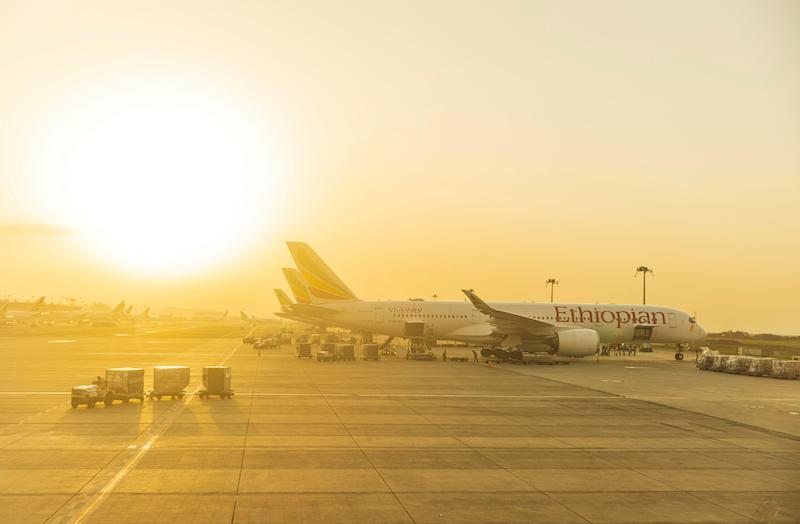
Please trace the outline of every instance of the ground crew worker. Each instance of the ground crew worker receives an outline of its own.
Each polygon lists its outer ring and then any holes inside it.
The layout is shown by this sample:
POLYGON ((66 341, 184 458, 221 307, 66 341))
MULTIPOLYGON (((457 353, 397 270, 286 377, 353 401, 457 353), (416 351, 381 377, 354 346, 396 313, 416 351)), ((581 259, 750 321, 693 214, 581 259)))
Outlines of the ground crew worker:
POLYGON ((446 363, 447 359, 447 351, 448 350, 444 349, 442 358, 446 363))
POLYGON ((473 359, 474 362, 477 363, 478 363, 478 358, 476 350, 472 349, 473 359))

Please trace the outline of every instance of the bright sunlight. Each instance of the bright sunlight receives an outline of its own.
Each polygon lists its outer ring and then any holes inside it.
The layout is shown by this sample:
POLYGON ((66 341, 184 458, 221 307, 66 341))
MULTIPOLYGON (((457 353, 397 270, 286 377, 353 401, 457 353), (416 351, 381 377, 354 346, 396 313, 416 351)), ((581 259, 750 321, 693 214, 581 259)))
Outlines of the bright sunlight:
POLYGON ((168 275, 189 273, 216 265, 240 251, 249 240, 257 239, 271 220, 277 165, 275 141, 257 122, 264 117, 250 118, 244 108, 217 94, 187 86, 109 89, 102 93, 83 93, 81 99, 63 105, 71 109, 55 111, 43 132, 41 148, 46 159, 41 166, 41 180, 49 197, 43 203, 55 222, 79 229, 93 251, 129 271, 168 275))

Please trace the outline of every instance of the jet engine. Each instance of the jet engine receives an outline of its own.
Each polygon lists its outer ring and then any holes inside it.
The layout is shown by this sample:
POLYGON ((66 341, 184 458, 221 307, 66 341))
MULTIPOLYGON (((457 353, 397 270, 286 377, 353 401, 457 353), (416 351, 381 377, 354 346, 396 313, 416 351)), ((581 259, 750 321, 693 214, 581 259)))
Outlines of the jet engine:
POLYGON ((584 357, 596 354, 600 342, 598 332, 591 329, 570 329, 572 330, 559 331, 555 334, 553 346, 559 356, 574 357, 584 357))

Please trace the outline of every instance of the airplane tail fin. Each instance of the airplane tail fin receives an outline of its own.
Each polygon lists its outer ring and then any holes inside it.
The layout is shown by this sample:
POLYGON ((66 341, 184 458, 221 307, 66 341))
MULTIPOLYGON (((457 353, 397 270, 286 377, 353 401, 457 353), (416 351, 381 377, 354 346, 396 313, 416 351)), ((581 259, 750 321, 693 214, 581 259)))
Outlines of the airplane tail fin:
POLYGON ((125 301, 121 301, 112 311, 112 313, 119 314, 124 312, 125 306, 125 301))
POLYGON ((7 302, 2 305, 0 305, 0 316, 5 315, 7 312, 9 308, 9 302, 7 302))
POLYGON ((297 269, 291 268, 281 268, 290 287, 290 289, 297 303, 304 304, 311 304, 312 300, 307 286, 305 282, 297 269))
POLYGON ((285 292, 281 289, 275 288, 274 292, 279 303, 282 308, 285 307, 290 306, 294 304, 285 292))
POLYGON ((133 305, 129 305, 124 311, 125 316, 126 315, 130 315, 132 311, 133 307, 133 305))
POLYGON ((148 316, 150 311, 150 307, 149 306, 145 308, 145 310, 140 314, 143 316, 148 316))
POLYGON ((240 319, 244 321, 248 321, 250 320, 246 313, 244 311, 240 310, 240 319))
POLYGON ((34 311, 39 311, 42 307, 43 303, 44 305, 45 296, 41 296, 34 302, 31 308, 34 311))
POLYGON ((288 247, 303 281, 306 283, 312 303, 325 303, 341 301, 357 301, 358 299, 355 295, 308 244, 300 242, 287 242, 288 247))

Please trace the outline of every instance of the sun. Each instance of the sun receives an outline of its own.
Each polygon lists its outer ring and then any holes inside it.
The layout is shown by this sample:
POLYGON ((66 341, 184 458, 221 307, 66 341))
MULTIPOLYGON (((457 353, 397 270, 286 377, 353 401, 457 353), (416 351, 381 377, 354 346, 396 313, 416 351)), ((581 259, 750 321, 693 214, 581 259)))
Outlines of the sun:
POLYGON ((46 160, 40 169, 47 188, 47 209, 52 219, 78 229, 92 251, 126 270, 167 275, 188 273, 212 267, 239 253, 247 243, 257 240, 272 220, 277 191, 278 151, 265 123, 227 97, 188 85, 112 89, 71 100, 52 116, 41 144, 46 160))

